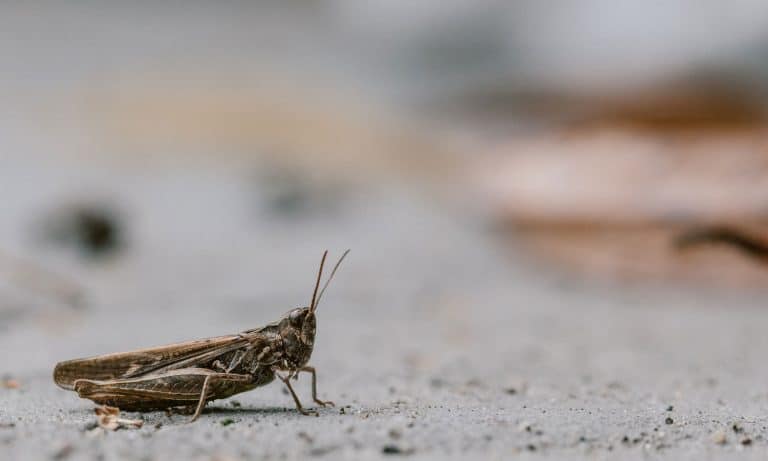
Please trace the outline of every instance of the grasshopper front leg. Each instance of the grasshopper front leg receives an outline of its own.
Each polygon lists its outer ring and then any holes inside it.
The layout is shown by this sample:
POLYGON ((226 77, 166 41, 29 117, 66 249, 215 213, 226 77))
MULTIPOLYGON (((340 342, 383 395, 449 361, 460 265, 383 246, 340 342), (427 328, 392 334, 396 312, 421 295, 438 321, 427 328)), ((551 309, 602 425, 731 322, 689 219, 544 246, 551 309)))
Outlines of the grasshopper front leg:
POLYGON ((332 401, 323 401, 317 398, 317 384, 316 368, 309 366, 304 366, 297 371, 302 372, 309 372, 312 376, 312 397, 315 403, 319 405, 324 407, 328 405, 331 406, 336 406, 332 401))
POLYGON ((302 414, 308 416, 310 415, 319 416, 318 412, 314 410, 305 410, 302 405, 290 382, 292 375, 291 373, 285 376, 275 372, 275 374, 287 387, 294 401, 298 411, 302 414))

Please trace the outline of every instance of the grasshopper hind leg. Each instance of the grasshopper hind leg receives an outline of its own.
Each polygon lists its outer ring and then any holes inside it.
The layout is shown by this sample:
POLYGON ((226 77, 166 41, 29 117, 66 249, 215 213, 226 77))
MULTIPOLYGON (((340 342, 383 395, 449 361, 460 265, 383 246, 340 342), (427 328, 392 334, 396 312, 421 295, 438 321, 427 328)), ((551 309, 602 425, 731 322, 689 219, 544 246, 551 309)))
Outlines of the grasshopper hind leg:
POLYGON ((192 417, 189 422, 192 423, 198 418, 207 402, 209 387, 210 382, 213 375, 208 375, 205 379, 202 388, 199 401, 192 417))
POLYGON ((208 401, 226 398, 238 393, 253 389, 255 386, 252 375, 219 373, 208 369, 188 368, 160 374, 131 379, 102 380, 104 381, 80 379, 76 381, 73 386, 80 396, 101 404, 105 404, 129 411, 148 411, 182 407, 191 407, 195 409, 194 421, 208 401))

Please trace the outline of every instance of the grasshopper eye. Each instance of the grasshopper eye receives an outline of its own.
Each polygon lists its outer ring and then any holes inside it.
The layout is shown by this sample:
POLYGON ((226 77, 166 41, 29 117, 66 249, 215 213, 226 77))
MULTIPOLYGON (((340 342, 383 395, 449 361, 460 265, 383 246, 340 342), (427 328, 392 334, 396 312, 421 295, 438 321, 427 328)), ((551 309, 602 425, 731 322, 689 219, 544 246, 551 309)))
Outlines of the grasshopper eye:
POLYGON ((289 314, 289 318, 292 324, 299 324, 304 314, 302 309, 297 308, 297 309, 292 310, 289 314))

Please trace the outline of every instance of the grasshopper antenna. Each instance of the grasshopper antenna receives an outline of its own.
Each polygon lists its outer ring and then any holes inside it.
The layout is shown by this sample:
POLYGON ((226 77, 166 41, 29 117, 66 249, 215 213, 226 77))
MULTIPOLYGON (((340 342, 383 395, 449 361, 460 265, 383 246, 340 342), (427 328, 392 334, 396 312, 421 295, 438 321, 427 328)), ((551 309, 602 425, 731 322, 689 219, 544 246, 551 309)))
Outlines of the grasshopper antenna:
POLYGON ((328 279, 324 285, 317 298, 317 302, 312 310, 314 312, 322 297, 326 289, 330 283, 334 276, 341 263, 350 251, 350 249, 347 249, 340 258, 334 267, 328 279))
POLYGON ((328 252, 329 251, 325 250, 322 257, 319 269, 315 288, 314 289, 310 306, 310 312, 314 312, 316 305, 316 298, 319 302, 317 295, 323 271, 324 263, 326 259, 328 252))

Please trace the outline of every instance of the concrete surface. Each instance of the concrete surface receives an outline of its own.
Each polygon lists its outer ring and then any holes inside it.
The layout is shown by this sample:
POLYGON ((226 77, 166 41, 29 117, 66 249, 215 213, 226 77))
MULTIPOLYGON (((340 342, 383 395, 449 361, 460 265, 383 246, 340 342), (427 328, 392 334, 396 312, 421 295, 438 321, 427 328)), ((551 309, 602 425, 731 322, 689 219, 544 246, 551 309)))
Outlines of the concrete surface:
MULTIPOLYGON (((8 159, 0 171, 5 199, 0 211, 0 237, 5 251, 61 272, 86 287, 87 304, 71 309, 27 286, 5 283, 0 291, 0 374, 19 383, 19 389, 0 388, 0 459, 373 459, 406 457, 412 459, 764 459, 768 453, 767 316, 762 295, 664 287, 603 285, 565 278, 529 264, 468 214, 399 186, 343 191, 330 200, 300 194, 283 203, 241 171, 211 168, 116 173, 102 168, 31 162, 21 156, 8 159), (353 250, 319 309, 318 337, 312 362, 319 370, 319 395, 336 402, 336 408, 321 409, 319 417, 300 416, 278 383, 210 405, 198 422, 186 425, 187 416, 156 413, 126 415, 145 419, 142 429, 105 433, 88 429, 94 421, 93 404, 55 386, 50 376, 56 361, 241 331, 272 320, 290 308, 307 302, 321 250, 327 247, 336 255, 349 246, 353 250), (127 248, 106 261, 93 260, 41 242, 34 231, 49 210, 84 197, 106 199, 124 212, 127 248)), ((309 405, 309 381, 303 377, 296 386, 303 400, 309 405)))

